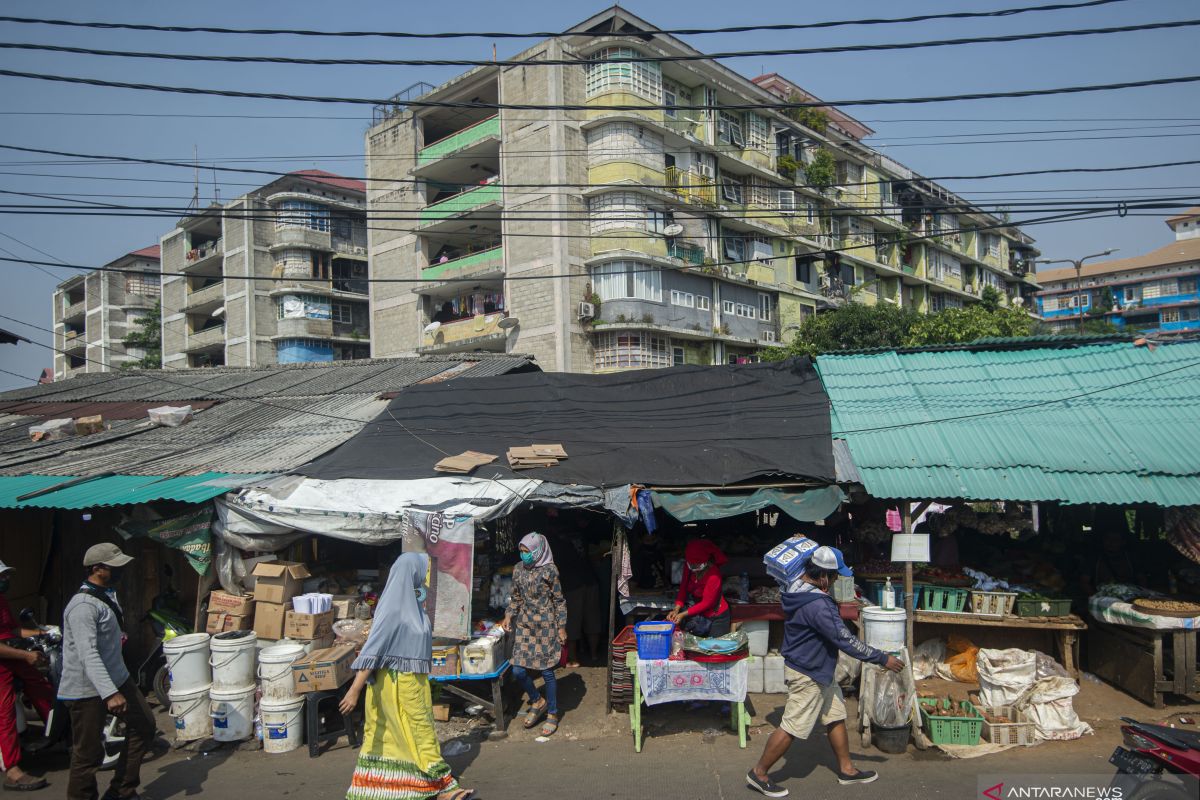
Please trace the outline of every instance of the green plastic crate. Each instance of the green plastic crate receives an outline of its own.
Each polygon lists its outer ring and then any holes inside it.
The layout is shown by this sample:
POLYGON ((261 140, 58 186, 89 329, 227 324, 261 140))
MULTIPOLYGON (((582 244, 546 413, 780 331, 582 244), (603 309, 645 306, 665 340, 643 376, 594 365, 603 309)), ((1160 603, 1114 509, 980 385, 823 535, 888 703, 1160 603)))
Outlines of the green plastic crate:
POLYGON ((920 598, 920 608, 924 610, 942 612, 962 612, 969 596, 969 590, 956 588, 936 586, 925 586, 920 598))
POLYGON ((981 738, 983 718, 969 701, 962 701, 960 705, 968 710, 974 716, 966 717, 939 717, 930 715, 928 709, 937 708, 940 701, 942 708, 949 707, 950 703, 949 699, 919 698, 923 726, 932 743, 936 745, 977 745, 981 738))
POLYGON ((1017 617, 1055 617, 1066 616, 1071 613, 1071 599, 1048 599, 1028 598, 1024 596, 1018 596, 1015 604, 1017 617))

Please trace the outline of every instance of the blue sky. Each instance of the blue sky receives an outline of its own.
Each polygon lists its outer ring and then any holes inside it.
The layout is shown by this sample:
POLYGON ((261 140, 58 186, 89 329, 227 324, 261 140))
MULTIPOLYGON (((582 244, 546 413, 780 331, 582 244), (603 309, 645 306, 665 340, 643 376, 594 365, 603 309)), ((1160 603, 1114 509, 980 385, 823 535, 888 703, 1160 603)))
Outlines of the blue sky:
MULTIPOLYGON (((186 160, 247 159, 235 163, 281 170, 313 168, 361 176, 368 107, 168 95, 0 78, 0 142, 72 151, 186 160), (80 113, 185 114, 202 116, 84 116, 80 113), (245 115, 316 116, 320 119, 252 119, 245 115), (51 117, 10 112, 56 112, 51 117)), ((1200 128, 1200 84, 1055 97, 852 109, 877 132, 873 144, 925 175, 971 174, 1073 166, 1110 166, 1196 158, 1200 128), (1061 138, 1065 141, 951 145, 903 138, 1104 127, 1130 130, 1019 134, 999 138, 1061 138), (1084 141, 1103 136, 1150 137, 1084 141)), ((1091 37, 894 52, 731 59, 725 63, 747 76, 777 71, 826 99, 932 95, 1125 81, 1200 73, 1196 28, 1091 37)), ((4 13, 36 17, 240 27, 295 27, 334 30, 562 30, 606 7, 581 0, 428 3, 212 2, 205 4, 56 2, 9 0, 4 13)), ((418 81, 440 84, 461 68, 195 64, 0 50, 3 68, 141 82, 323 95, 387 97, 418 81)), ((0 22, 0 40, 103 48, 208 53, 398 58, 490 58, 493 43, 488 39, 440 40, 334 39, 228 36, 69 29, 0 22)), ((1198 4, 1184 0, 1135 0, 1095 8, 988 19, 777 33, 747 33, 685 37, 701 51, 766 49, 906 41, 1107 26, 1194 18, 1198 4)), ((1038 4, 1032 0, 998 0, 825 3, 765 0, 754 3, 631 1, 622 5, 661 27, 716 27, 999 8, 1038 4)), ((65 177, 0 174, 0 190, 67 194, 116 203, 186 205, 192 193, 190 170, 142 166, 46 163, 46 157, 0 151, 0 173, 48 173, 65 177)), ((0 248, 19 257, 97 265, 154 242, 172 226, 169 219, 34 216, 0 213, 0 248)), ((1200 195, 1200 185, 1200 166, 1138 172, 948 182, 949 187, 979 202, 1062 197, 1065 189, 1091 189, 1070 196, 1200 195)), ((1171 234, 1158 217, 1128 217, 1030 227, 1046 258, 1076 256, 1113 246, 1131 256, 1165 244, 1171 234)), ((49 329, 51 290, 72 272, 0 262, 0 314, 49 329)), ((49 349, 24 344, 0 350, 0 368, 32 377, 53 361, 49 349)), ((244 193, 253 176, 216 176, 222 198, 244 193)), ((50 334, 0 318, 0 326, 49 344, 50 334)), ((496 43, 501 58, 523 49, 529 41, 501 40, 496 43)), ((213 197, 213 174, 201 172, 201 201, 213 197)), ((0 372, 0 390, 29 384, 0 372)), ((35 202, 8 195, 5 203, 35 202)))

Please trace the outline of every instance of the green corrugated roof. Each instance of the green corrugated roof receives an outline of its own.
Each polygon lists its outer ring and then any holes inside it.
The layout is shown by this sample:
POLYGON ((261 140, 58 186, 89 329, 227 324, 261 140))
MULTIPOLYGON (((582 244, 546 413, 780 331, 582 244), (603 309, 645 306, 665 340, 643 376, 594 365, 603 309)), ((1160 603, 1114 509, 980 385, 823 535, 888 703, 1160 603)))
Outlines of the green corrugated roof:
POLYGON ((1163 344, 1152 350, 1123 342, 1058 348, 825 355, 817 358, 817 368, 831 401, 834 437, 845 439, 865 487, 873 496, 885 498, 951 498, 1129 504, 1192 505, 1200 498, 1200 341, 1163 344))
POLYGON ((249 484, 267 476, 209 472, 198 475, 177 477, 116 475, 94 479, 19 502, 15 499, 25 494, 53 487, 77 479, 67 476, 0 476, 0 507, 27 508, 81 509, 108 506, 136 504, 158 500, 170 500, 199 503, 249 484))

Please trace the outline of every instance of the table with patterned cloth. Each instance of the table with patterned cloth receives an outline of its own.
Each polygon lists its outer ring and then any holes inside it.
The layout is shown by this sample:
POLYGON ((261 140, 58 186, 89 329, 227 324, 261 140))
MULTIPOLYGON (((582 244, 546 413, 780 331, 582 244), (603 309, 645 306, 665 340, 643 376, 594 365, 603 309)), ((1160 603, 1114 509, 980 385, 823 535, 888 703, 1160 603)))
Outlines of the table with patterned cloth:
POLYGON ((746 659, 729 662, 707 663, 684 660, 641 660, 635 652, 628 652, 626 659, 627 666, 633 677, 633 701, 628 710, 635 740, 635 751, 640 753, 642 742, 642 705, 650 706, 668 702, 693 701, 708 701, 727 702, 731 704, 730 725, 738 734, 740 747, 746 748, 746 731, 749 719, 744 704, 747 687, 748 667, 746 659))

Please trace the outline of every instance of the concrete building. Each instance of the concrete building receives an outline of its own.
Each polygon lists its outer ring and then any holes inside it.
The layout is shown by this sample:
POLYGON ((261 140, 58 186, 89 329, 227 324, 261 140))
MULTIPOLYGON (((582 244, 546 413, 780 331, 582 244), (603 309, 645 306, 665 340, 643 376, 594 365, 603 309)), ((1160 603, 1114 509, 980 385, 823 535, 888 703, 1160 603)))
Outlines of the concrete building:
POLYGON ((145 354, 135 349, 127 349, 121 342, 135 327, 135 321, 144 316, 159 301, 160 291, 159 269, 160 249, 157 244, 125 254, 103 266, 130 272, 90 272, 70 278, 57 285, 52 298, 52 314, 54 333, 54 376, 56 380, 87 372, 106 372, 118 368, 124 363, 142 358, 145 354))
POLYGON ((974 301, 990 285, 1007 302, 1035 291, 1027 265, 1037 253, 1028 237, 860 142, 871 129, 836 109, 824 114, 736 109, 810 95, 777 74, 748 80, 715 61, 622 61, 702 54, 621 8, 611 8, 571 29, 572 35, 543 41, 511 59, 529 64, 481 66, 418 96, 421 102, 579 107, 575 110, 513 110, 413 104, 406 95, 379 109, 366 137, 372 275, 417 283, 372 284, 373 355, 481 350, 532 353, 545 370, 585 372, 682 364, 718 364, 753 359, 760 348, 789 338, 807 315, 850 298, 934 310, 974 301), (809 179, 809 164, 831 162, 830 180, 809 179))
POLYGON ((181 219, 174 230, 162 237, 163 304, 162 323, 164 367, 245 366, 367 358, 371 354, 364 183, 318 170, 294 172, 224 205, 214 205, 181 219))
POLYGON ((1137 257, 1084 264, 1078 278, 1073 267, 1040 271, 1036 277, 1043 288, 1036 299, 1039 315, 1057 331, 1074 332, 1078 328, 1081 310, 1085 318, 1106 319, 1122 329, 1164 335, 1200 332, 1200 207, 1194 207, 1179 215, 1164 220, 1174 233, 1175 240, 1166 246, 1137 257))

